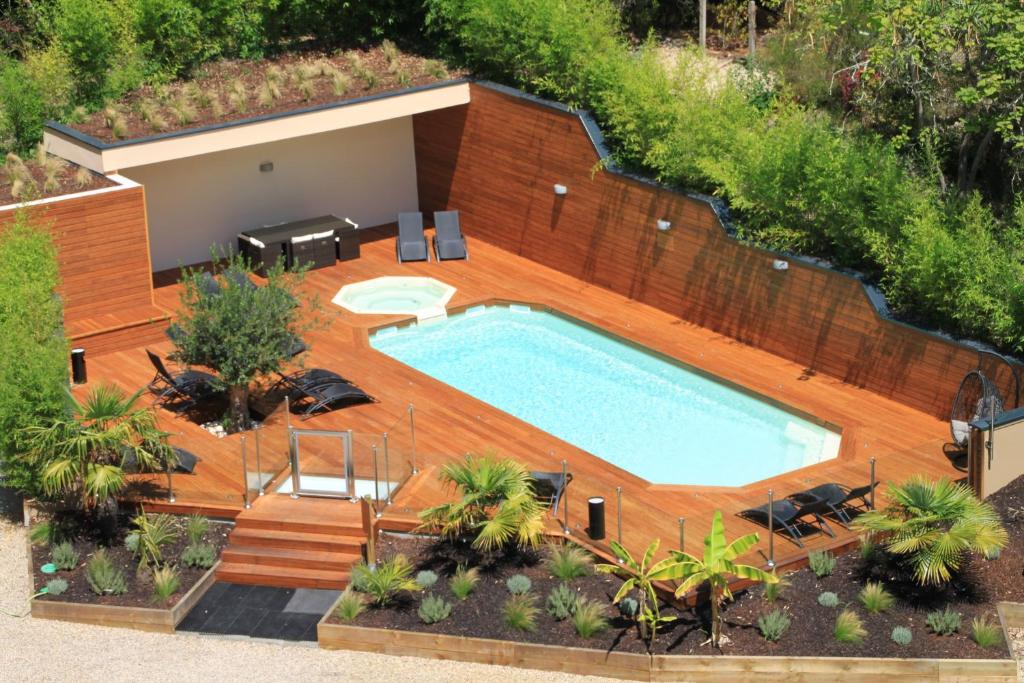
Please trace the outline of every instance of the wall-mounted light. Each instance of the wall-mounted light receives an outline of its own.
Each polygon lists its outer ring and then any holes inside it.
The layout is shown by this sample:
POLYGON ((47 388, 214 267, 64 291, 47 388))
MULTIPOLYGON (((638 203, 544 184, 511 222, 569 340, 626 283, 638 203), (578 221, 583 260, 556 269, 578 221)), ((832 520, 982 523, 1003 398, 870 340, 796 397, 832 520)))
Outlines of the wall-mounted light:
POLYGON ((567 194, 567 187, 562 184, 554 184, 554 193, 559 196, 563 196, 567 194))
POLYGON ((789 267, 788 261, 780 259, 774 259, 772 265, 773 269, 777 271, 787 271, 789 267))
POLYGON ((266 173, 274 171, 274 166, 273 162, 264 162, 259 165, 259 171, 262 173, 266 173))
POLYGON ((664 232, 669 230, 672 226, 671 222, 665 219, 658 219, 656 223, 658 230, 664 232))

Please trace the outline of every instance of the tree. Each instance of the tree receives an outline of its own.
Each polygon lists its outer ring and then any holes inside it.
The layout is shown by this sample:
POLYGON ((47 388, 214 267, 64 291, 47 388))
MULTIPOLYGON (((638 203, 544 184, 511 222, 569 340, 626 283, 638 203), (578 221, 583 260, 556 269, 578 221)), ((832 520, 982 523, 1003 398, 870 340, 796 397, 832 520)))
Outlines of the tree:
POLYGON ((186 366, 197 365, 213 369, 228 392, 230 404, 227 419, 231 430, 247 429, 250 423, 248 401, 251 384, 260 377, 279 371, 292 356, 292 348, 300 342, 304 333, 316 324, 315 314, 320 310, 315 299, 302 300, 298 286, 304 275, 303 271, 285 272, 281 262, 269 269, 265 285, 257 287, 249 280, 250 267, 242 256, 233 256, 223 261, 214 260, 221 273, 213 279, 217 286, 209 287, 209 276, 201 270, 189 269, 183 271, 181 301, 177 324, 181 331, 174 339, 175 350, 170 357, 186 366))
POLYGON ((74 502, 76 506, 85 511, 112 512, 116 510, 116 497, 125 484, 124 463, 130 456, 142 470, 168 467, 175 463, 175 452, 166 442, 167 434, 159 429, 154 411, 135 407, 142 390, 129 396, 122 390, 111 385, 101 385, 90 391, 81 404, 68 390, 67 395, 68 411, 66 415, 41 424, 24 428, 29 457, 38 469, 45 494, 74 502))
POLYGON ((34 497, 41 492, 38 472, 30 460, 22 456, 27 449, 23 429, 32 425, 47 423, 64 415, 66 404, 65 392, 68 381, 68 343, 63 333, 61 301, 56 294, 59 278, 56 254, 49 231, 36 225, 27 209, 16 211, 12 222, 0 227, 0 472, 4 484, 34 497))
POLYGON ((535 497, 531 477, 525 467, 511 459, 497 460, 492 453, 479 456, 470 454, 461 462, 446 463, 439 474, 440 481, 456 490, 460 497, 456 501, 443 503, 420 512, 423 529, 440 530, 442 536, 452 538, 468 535, 475 536, 472 547, 485 551, 500 549, 514 542, 521 547, 537 547, 543 534, 545 509, 535 497))
POLYGON ((600 572, 614 574, 624 578, 623 583, 613 600, 613 604, 617 604, 635 590, 638 595, 637 619, 640 629, 641 638, 652 644, 659 626, 673 621, 677 618, 673 616, 661 616, 654 582, 678 579, 682 576, 680 564, 673 556, 654 563, 653 558, 660 544, 660 539, 655 539, 648 547, 639 563, 627 549, 616 541, 610 541, 610 548, 622 564, 599 564, 594 568, 600 572))
POLYGON ((880 536, 882 548, 913 574, 919 585, 941 586, 950 582, 971 552, 987 554, 1005 547, 1008 537, 997 512, 991 505, 977 498, 969 488, 948 479, 931 480, 919 475, 900 485, 888 487, 889 507, 883 510, 871 510, 857 517, 854 523, 856 529, 880 536))
POLYGON ((780 580, 778 576, 749 565, 738 564, 734 561, 759 541, 758 533, 752 533, 727 543, 721 511, 716 510, 710 533, 705 537, 703 560, 681 551, 671 551, 671 555, 678 563, 678 577, 682 580, 675 592, 677 597, 683 596, 688 590, 707 582, 710 588, 711 624, 710 642, 717 648, 723 642, 721 608, 725 601, 733 598, 728 584, 731 576, 772 585, 780 580))

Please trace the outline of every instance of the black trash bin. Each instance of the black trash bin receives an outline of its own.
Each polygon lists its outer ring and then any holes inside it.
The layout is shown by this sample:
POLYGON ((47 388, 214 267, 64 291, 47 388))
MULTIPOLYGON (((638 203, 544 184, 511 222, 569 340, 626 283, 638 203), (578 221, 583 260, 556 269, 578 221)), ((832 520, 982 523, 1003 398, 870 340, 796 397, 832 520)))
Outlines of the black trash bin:
POLYGON ((605 502, 603 497, 590 497, 588 501, 589 522, 588 535, 593 540, 600 540, 604 539, 606 534, 605 527, 605 502))

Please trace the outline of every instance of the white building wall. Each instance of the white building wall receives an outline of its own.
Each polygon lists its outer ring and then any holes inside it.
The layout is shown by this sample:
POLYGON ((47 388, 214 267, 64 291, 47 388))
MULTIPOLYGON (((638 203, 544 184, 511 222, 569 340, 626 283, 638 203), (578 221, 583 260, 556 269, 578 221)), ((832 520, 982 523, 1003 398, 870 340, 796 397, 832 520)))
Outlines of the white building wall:
POLYGON ((332 214, 349 218, 364 227, 396 221, 397 212, 418 210, 418 202, 412 117, 406 117, 250 147, 124 169, 121 174, 145 186, 153 270, 161 270, 208 260, 212 243, 234 245, 237 232, 262 225, 332 214), (259 165, 266 162, 273 162, 273 172, 260 172, 259 165))

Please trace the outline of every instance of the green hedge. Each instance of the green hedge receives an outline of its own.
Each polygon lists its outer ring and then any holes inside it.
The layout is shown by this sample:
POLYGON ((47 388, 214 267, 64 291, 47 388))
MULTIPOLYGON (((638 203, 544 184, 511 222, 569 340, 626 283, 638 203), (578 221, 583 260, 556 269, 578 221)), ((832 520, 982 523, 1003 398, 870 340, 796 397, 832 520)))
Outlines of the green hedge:
POLYGON ((858 268, 879 282, 895 310, 905 318, 957 334, 976 337, 1015 353, 1024 349, 1024 209, 1001 221, 975 197, 945 201, 910 171, 889 143, 874 136, 839 129, 825 116, 773 96, 757 77, 727 78, 692 54, 667 71, 649 46, 632 52, 622 37, 615 9, 608 0, 426 0, 428 25, 447 44, 450 57, 463 59, 479 73, 570 104, 589 108, 597 118, 619 162, 675 186, 712 193, 731 203, 742 238, 767 246, 827 258, 837 265, 858 268))

